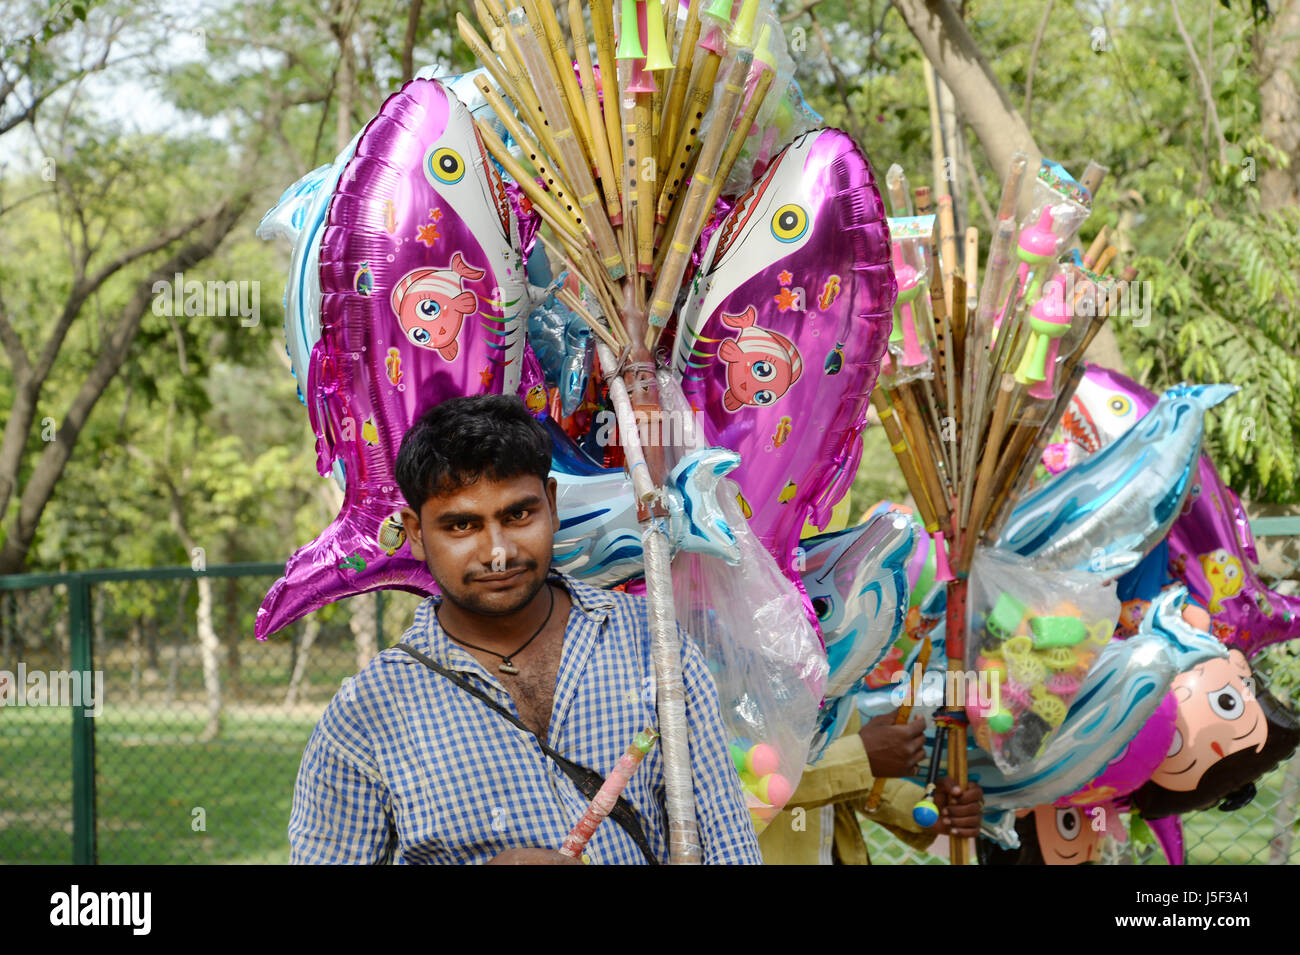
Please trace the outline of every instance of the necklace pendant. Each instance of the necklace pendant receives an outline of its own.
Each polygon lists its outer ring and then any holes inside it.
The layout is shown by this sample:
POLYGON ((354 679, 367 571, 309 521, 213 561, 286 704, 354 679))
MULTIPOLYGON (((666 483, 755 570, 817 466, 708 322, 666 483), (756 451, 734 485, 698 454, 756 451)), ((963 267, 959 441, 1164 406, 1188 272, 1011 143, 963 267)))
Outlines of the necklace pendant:
POLYGON ((521 671, 511 663, 509 659, 504 659, 498 668, 500 672, 511 675, 516 675, 521 671))

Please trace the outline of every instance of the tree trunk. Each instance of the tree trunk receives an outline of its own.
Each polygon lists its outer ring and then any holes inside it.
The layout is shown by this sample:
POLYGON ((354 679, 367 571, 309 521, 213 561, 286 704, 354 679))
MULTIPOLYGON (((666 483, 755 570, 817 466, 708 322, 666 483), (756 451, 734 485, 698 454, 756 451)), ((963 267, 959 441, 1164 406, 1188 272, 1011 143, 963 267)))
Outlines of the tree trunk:
POLYGON ((243 695, 241 676, 241 659, 240 646, 242 635, 239 625, 239 578, 229 576, 226 580, 225 593, 225 609, 222 639, 227 661, 227 686, 231 699, 240 699, 243 695))
MULTIPOLYGON (((917 40, 927 58, 952 93, 963 117, 972 127, 992 166, 999 176, 1005 173, 1015 152, 1023 149, 1030 157, 1030 170, 1036 171, 1043 155, 1023 119, 1015 108, 958 14, 946 0, 895 0, 894 5, 917 40)), ((1032 189, 1022 190, 1019 214, 1024 218, 1031 210, 1032 189)))
POLYGON ((378 593, 368 593, 352 598, 349 602, 351 613, 349 625, 354 637, 356 653, 356 662, 358 673, 378 652, 378 638, 376 620, 378 601, 378 593))
POLYGON ((1261 106, 1260 133, 1284 155, 1291 158, 1290 168, 1283 169, 1270 164, 1265 166, 1259 178, 1261 207, 1266 211, 1300 205, 1300 90, 1292 73, 1300 59, 1300 0, 1273 0, 1274 17, 1270 28, 1257 34, 1254 43, 1255 66, 1259 82, 1261 106))
POLYGON ((129 690, 129 698, 132 703, 138 703, 140 699, 143 660, 141 630, 141 622, 137 619, 132 621, 128 633, 128 643, 131 668, 129 690))
POLYGON ((401 59, 402 81, 408 81, 413 78, 414 71, 413 52, 416 41, 423 0, 412 0, 408 14, 406 31, 403 43, 401 59))
POLYGON ((285 708, 292 708, 297 704, 300 692, 307 684, 306 676, 311 650, 319 632, 320 623, 314 614, 309 614, 305 620, 293 667, 291 678, 284 702, 285 708))
POLYGON ((353 41, 353 32, 359 0, 343 0, 338 19, 331 25, 340 53, 337 76, 336 151, 341 152, 352 138, 354 121, 352 115, 356 89, 356 59, 353 41))
POLYGON ((220 675, 221 647, 213 625, 213 587, 211 577, 204 576, 197 579, 199 600, 196 618, 197 634, 201 652, 205 692, 207 697, 207 714, 205 726, 199 738, 200 743, 212 741, 221 733, 222 695, 220 675))
POLYGON ((160 670, 158 643, 158 630, 157 621, 153 618, 147 618, 143 624, 145 643, 146 667, 143 675, 146 686, 157 682, 160 670))
MULTIPOLYGON (((196 614, 196 628, 202 661, 203 677, 208 709, 205 726, 199 737, 199 742, 209 742, 219 735, 221 728, 222 701, 221 674, 222 647, 213 623, 213 579, 205 574, 196 578, 199 598, 196 614)), ((180 494, 165 472, 161 477, 170 498, 170 521, 186 552, 192 554, 198 545, 186 527, 180 494)))

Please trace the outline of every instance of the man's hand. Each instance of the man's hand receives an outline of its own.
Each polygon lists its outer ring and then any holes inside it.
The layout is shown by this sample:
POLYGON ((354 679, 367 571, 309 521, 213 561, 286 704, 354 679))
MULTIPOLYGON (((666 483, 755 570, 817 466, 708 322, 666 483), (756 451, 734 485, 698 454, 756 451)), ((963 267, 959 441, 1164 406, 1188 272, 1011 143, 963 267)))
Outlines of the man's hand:
POLYGON ((867 753, 873 775, 879 778, 888 778, 908 776, 915 773, 924 755, 924 720, 919 717, 904 725, 894 725, 895 713, 886 713, 871 719, 858 731, 867 753))
POLYGON ((978 836, 982 813, 982 790, 978 783, 969 780, 964 788, 948 777, 937 782, 933 800, 941 815, 936 826, 938 832, 961 838, 969 838, 978 836))
POLYGON ((567 856, 555 850, 530 848, 528 849, 509 849, 502 852, 487 863, 489 865, 583 865, 580 859, 567 856))

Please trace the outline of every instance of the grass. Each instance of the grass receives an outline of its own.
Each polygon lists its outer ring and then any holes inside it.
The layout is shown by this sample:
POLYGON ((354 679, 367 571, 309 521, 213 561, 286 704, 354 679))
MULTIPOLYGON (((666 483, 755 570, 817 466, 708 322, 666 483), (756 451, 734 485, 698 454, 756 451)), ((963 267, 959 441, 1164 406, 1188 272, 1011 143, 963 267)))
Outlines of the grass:
MULTIPOLYGON (((204 722, 200 708, 129 707, 107 706, 98 721, 96 740, 98 832, 98 859, 103 864, 282 863, 288 862, 287 826, 297 768, 319 711, 290 716, 227 709, 220 738, 210 743, 197 742, 204 722)), ((0 758, 9 767, 22 767, 0 775, 0 862, 58 864, 72 861, 72 839, 69 711, 56 709, 6 708, 3 714, 5 739, 0 758)))

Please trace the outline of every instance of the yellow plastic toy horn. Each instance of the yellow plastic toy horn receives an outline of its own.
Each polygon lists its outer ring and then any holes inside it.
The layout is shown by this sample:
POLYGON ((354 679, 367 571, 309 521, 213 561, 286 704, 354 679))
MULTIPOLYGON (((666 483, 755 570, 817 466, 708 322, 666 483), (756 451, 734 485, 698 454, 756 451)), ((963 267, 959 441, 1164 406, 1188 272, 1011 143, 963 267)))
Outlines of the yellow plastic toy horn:
POLYGON ((673 68, 674 64, 667 46, 661 6, 659 0, 644 0, 647 4, 647 49, 645 69, 651 71, 673 68))
POLYGON ((620 34, 616 52, 616 59, 642 59, 645 55, 639 36, 637 12, 637 0, 622 0, 620 23, 620 34))
POLYGON ((735 48, 749 48, 753 41, 753 32, 758 6, 758 0, 744 0, 734 22, 732 30, 728 37, 728 43, 735 48))

